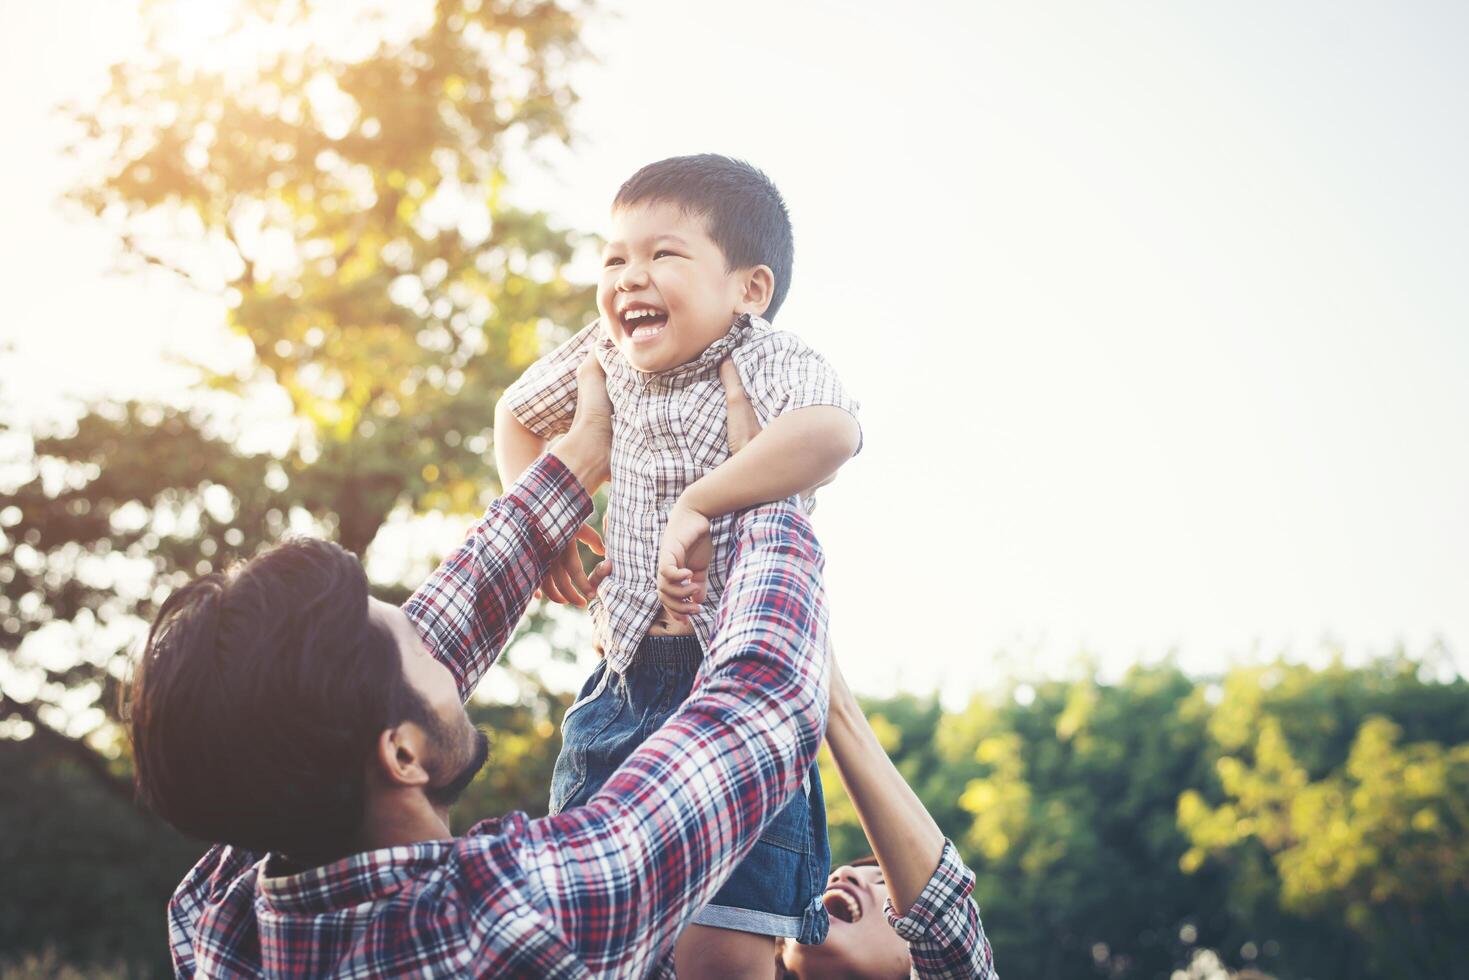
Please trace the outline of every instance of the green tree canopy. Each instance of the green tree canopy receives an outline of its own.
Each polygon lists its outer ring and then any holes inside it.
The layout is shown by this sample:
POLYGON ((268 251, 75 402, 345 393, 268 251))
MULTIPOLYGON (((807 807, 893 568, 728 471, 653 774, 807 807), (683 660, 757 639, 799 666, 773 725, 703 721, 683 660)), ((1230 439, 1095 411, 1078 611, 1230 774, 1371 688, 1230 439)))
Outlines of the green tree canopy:
MULTIPOLYGON (((363 555, 389 516, 441 511, 470 516, 498 492, 490 446, 494 401, 543 346, 592 315, 592 290, 566 275, 583 238, 518 200, 511 175, 571 141, 572 67, 586 56, 578 37, 590 7, 581 0, 445 0, 424 4, 317 4, 275 0, 207 5, 229 21, 203 50, 188 48, 185 18, 202 7, 154 0, 143 5, 148 39, 136 55, 112 67, 108 89, 94 101, 66 107, 86 175, 68 197, 116 235, 123 267, 163 268, 220 300, 224 323, 198 327, 244 338, 248 354, 220 370, 197 365, 200 387, 183 401, 88 404, 78 418, 26 419, 0 395, 0 572, 0 738, 66 761, 68 778, 83 773, 120 805, 131 806, 129 759, 117 719, 117 689, 157 603, 187 578, 253 554, 295 529, 330 535, 363 555), (248 421, 265 404, 279 405, 285 439, 264 440, 248 421)), ((521 707, 501 720, 543 728, 555 701, 529 683, 521 707)), ((46 941, 44 900, 7 936, 46 941)), ((401 597, 416 582, 378 583, 385 598, 401 597)))

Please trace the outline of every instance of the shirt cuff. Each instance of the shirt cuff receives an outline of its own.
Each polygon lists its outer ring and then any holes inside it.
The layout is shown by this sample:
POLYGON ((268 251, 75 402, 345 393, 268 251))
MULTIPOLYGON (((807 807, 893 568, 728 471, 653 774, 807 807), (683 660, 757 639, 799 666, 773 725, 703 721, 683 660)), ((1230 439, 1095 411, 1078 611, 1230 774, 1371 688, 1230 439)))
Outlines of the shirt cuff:
POLYGON ((940 863, 918 898, 905 915, 898 916, 889 898, 885 911, 890 925, 900 937, 911 944, 922 940, 929 935, 936 922, 942 920, 948 912, 966 902, 973 889, 975 878, 974 873, 962 863, 951 841, 946 839, 940 863))
POLYGON ((538 529, 547 548, 554 554, 564 548, 581 525, 592 514, 592 498, 566 465, 553 454, 543 453, 503 495, 502 500, 520 513, 529 525, 538 529))
POLYGON ((757 505, 744 512, 738 518, 737 544, 739 553, 750 547, 772 544, 807 550, 819 569, 823 560, 822 553, 808 518, 791 499, 757 505))

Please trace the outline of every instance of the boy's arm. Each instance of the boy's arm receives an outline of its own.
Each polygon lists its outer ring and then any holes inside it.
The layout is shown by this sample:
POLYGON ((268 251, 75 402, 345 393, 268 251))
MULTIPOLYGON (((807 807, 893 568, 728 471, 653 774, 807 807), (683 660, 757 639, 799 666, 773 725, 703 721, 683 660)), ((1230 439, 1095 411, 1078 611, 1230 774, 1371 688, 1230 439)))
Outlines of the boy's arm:
POLYGON ((688 617, 704 599, 705 577, 689 570, 684 542, 695 539, 699 528, 715 518, 764 503, 783 499, 828 482, 860 446, 861 430, 850 411, 830 405, 810 405, 776 418, 762 431, 732 363, 726 361, 720 372, 726 395, 731 457, 685 490, 671 511, 660 546, 658 580, 660 595, 666 609, 676 617, 688 617))
POLYGON ((759 504, 784 499, 827 481, 859 449, 860 431, 855 418, 844 409, 831 406, 818 405, 799 409, 774 420, 740 451, 686 489, 676 505, 692 510, 710 520, 759 504))
POLYGON ((516 482, 525 470, 545 451, 548 440, 537 435, 521 422, 505 399, 501 399, 495 406, 493 447, 496 464, 502 487, 507 489, 516 482))

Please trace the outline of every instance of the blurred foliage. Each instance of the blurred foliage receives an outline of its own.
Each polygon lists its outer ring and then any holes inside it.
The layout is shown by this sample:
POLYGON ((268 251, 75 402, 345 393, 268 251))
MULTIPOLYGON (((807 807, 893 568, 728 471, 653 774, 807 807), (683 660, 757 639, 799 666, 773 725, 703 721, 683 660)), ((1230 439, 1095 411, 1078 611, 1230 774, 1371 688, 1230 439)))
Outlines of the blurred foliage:
MULTIPOLYGON (((17 424, 13 406, 0 424, 0 856, 0 970, 6 976, 154 972, 166 966, 162 906, 199 848, 132 806, 128 753, 114 711, 128 650, 170 588, 305 526, 365 553, 390 513, 474 512, 498 489, 489 456, 493 401, 545 343, 591 314, 591 292, 565 276, 581 239, 513 203, 506 167, 570 139, 567 120, 583 5, 547 0, 439 0, 409 29, 378 32, 368 15, 321 27, 337 6, 264 0, 227 9, 231 53, 254 38, 290 38, 248 60, 187 58, 164 42, 176 5, 150 3, 150 41, 138 58, 114 67, 109 89, 96 103, 68 109, 81 134, 75 151, 95 168, 71 199, 117 233, 126 260, 172 271, 221 298, 248 355, 204 377, 192 403, 96 405, 77 420, 17 424), (289 426, 280 445, 251 444, 244 408, 276 400, 289 426)), ((1253 965, 1281 978, 1469 977, 1460 937, 1469 933, 1469 684, 1425 678, 1423 664, 1396 657, 1363 667, 1240 667, 1213 684, 1166 665, 1135 669, 1117 684, 1051 681, 945 713, 936 700, 898 697, 868 703, 881 742, 979 874, 976 893, 1006 976, 1167 978, 1213 949, 1230 968, 1253 965)), ((476 722, 494 734, 491 762, 460 804, 456 825, 514 808, 542 814, 565 700, 525 677, 513 704, 470 706, 476 722)), ((823 762, 834 856, 847 860, 869 850, 827 758, 823 762)), ((398 598, 413 582, 380 583, 382 595, 398 598)))
POLYGON ((38 737, 22 741, 0 739, 0 780, 7 789, 0 799, 0 863, 4 883, 0 890, 0 959, 13 961, 0 969, 3 976, 50 976, 62 974, 57 958, 78 968, 83 976, 99 975, 104 968, 165 971, 168 964, 164 907, 173 889, 204 848, 183 839, 163 823, 110 792, 55 744, 38 737))
MULTIPOLYGON (((1441 650, 1422 658, 1389 657, 1362 667, 1279 665, 1234 668, 1218 682, 1190 678, 1170 665, 1134 668, 1118 683, 1104 686, 1093 677, 1017 688, 1018 698, 977 697, 960 713, 942 713, 935 700, 901 697, 865 702, 875 728, 894 761, 979 875, 975 893, 1003 975, 1055 978, 1170 977, 1214 955, 1232 970, 1254 969, 1282 979, 1469 977, 1462 938, 1469 930, 1469 683, 1428 678, 1451 673, 1441 650)), ((829 760, 822 761, 834 858, 848 861, 870 851, 829 760)))
MULTIPOLYGON (((137 58, 113 66, 110 87, 93 104, 66 109, 81 134, 74 149, 91 167, 71 197, 117 234, 125 259, 169 269, 226 299, 228 329, 247 340, 245 356, 225 374, 200 367, 202 387, 188 403, 92 405, 79 420, 17 420, 18 406, 4 412, 11 426, 0 444, 0 642, 6 685, 0 721, 40 725, 71 738, 74 758, 100 773, 127 769, 115 725, 116 692, 126 659, 163 596, 188 578, 257 552, 294 528, 329 534, 361 555, 391 513, 475 512, 498 492, 490 445, 494 401, 546 342, 591 315, 591 291, 564 276, 580 239, 510 201, 505 162, 570 139, 565 112, 575 101, 566 70, 583 53, 577 36, 584 7, 545 0, 440 0, 407 28, 376 28, 369 2, 345 34, 328 32, 320 18, 343 9, 287 2, 222 4, 217 64, 178 48, 170 29, 200 5, 148 4, 148 42, 137 58), (251 446, 252 412, 279 403, 286 439, 278 446, 251 446)), ((384 583, 387 595, 399 595, 416 583, 384 583)))
MULTIPOLYGON (((0 978, 61 975, 73 968, 78 976, 162 975, 169 972, 164 908, 178 881, 204 850, 204 844, 188 840, 104 785, 76 761, 63 742, 40 731, 24 741, 0 739, 0 854, 0 978)), ((551 769, 560 744, 558 724, 571 698, 542 692, 524 704, 469 704, 472 721, 491 735, 490 759, 454 810, 455 831, 461 832, 476 820, 518 809, 538 817, 546 812, 551 769)))
MULTIPOLYGON (((117 237, 122 267, 165 269, 222 301, 221 356, 195 368, 201 383, 181 402, 90 405, 75 419, 30 419, 0 391, 0 747, 15 779, 4 795, 3 827, 26 826, 36 862, 0 869, 7 903, 0 939, 7 972, 24 967, 13 955, 82 957, 95 964, 162 948, 162 901, 178 876, 177 839, 132 809, 128 747, 118 725, 117 691, 160 600, 186 579, 256 553, 293 530, 324 534, 365 555, 387 519, 440 511, 471 517, 500 490, 492 462, 493 405, 505 387, 548 344, 593 315, 592 290, 566 277, 584 238, 517 204, 509 173, 571 143, 569 70, 585 57, 579 30, 591 7, 582 0, 454 0, 320 4, 281 0, 204 4, 149 0, 142 5, 146 40, 135 56, 112 67, 108 89, 90 104, 66 106, 84 176, 68 198, 117 237), (194 31, 200 17, 213 24, 207 40, 194 31), (72 911, 98 917, 92 931, 72 911)), ((496 746, 497 777, 478 788, 483 811, 544 806, 545 743, 505 734, 496 746)), ((488 723, 540 733, 559 718, 559 701, 522 676, 520 699, 488 723)), ((385 582, 375 591, 398 600, 417 582, 385 582)), ((549 620, 537 609, 525 628, 540 631, 549 620)))

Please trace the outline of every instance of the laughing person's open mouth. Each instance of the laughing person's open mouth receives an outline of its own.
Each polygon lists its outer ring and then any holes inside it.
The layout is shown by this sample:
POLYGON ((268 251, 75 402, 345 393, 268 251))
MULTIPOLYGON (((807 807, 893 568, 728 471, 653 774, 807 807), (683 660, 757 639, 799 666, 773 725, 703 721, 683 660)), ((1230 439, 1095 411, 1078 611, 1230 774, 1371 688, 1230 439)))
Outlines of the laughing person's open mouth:
POLYGON ((862 905, 857 895, 844 883, 838 882, 829 885, 822 897, 822 903, 830 915, 850 924, 855 924, 863 917, 862 905))
POLYGON ((663 331, 668 319, 667 312, 650 304, 642 303, 633 303, 624 308, 619 315, 623 327, 629 339, 635 343, 648 342, 655 338, 663 331))

